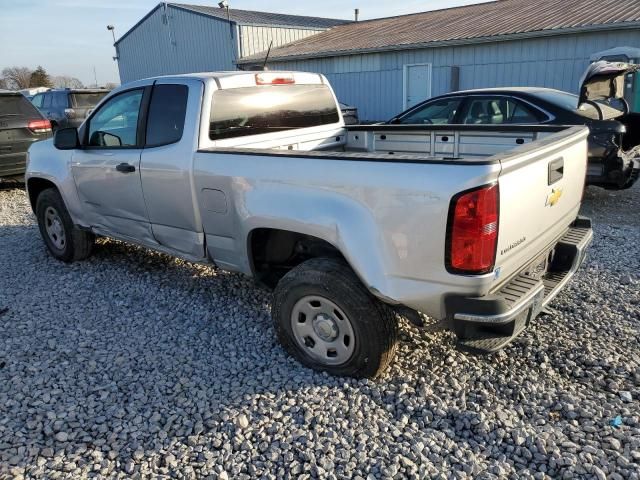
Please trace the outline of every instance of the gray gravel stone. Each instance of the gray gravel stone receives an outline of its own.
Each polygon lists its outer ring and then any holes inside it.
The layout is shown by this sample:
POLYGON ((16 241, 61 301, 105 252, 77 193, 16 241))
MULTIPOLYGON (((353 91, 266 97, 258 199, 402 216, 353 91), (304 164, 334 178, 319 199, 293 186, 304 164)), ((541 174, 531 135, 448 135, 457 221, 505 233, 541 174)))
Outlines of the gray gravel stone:
POLYGON ((629 403, 633 401, 633 398, 631 392, 626 391, 622 391, 621 393, 620 391, 620 397, 622 401, 629 403))
POLYGON ((234 478, 419 479, 586 478, 637 479, 640 468, 640 410, 637 399, 640 382, 640 292, 635 288, 640 259, 635 253, 640 242, 640 193, 637 186, 621 193, 587 188, 583 211, 595 219, 595 241, 584 266, 551 305, 555 312, 534 320, 526 332, 504 351, 488 357, 468 355, 455 349, 452 334, 442 330, 421 331, 403 322, 398 356, 387 375, 376 381, 335 378, 309 371, 288 357, 276 342, 269 315, 270 295, 242 276, 178 260, 116 241, 99 239, 93 257, 83 263, 63 264, 47 256, 23 190, 0 189, 0 415, 0 478, 234 478), (616 429, 609 423, 619 415, 623 423, 616 429))

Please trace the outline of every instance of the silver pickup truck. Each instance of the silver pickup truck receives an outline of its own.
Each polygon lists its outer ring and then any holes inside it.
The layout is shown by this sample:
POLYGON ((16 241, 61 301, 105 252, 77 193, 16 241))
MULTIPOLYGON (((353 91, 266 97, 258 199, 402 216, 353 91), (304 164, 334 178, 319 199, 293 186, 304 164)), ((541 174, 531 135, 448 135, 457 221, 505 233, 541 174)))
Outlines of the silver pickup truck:
POLYGON ((419 323, 421 312, 444 323, 455 332, 461 346, 480 351, 494 351, 506 345, 534 319, 580 266, 592 237, 590 220, 578 216, 583 192, 587 157, 587 128, 547 126, 345 126, 334 94, 323 75, 295 72, 224 72, 153 78, 125 85, 106 96, 80 128, 58 130, 54 139, 31 146, 25 183, 46 246, 54 257, 67 262, 88 258, 96 235, 119 239, 196 262, 208 262, 225 270, 242 272, 273 288, 272 317, 280 342, 305 365, 339 375, 375 378, 394 357, 399 313, 419 323))

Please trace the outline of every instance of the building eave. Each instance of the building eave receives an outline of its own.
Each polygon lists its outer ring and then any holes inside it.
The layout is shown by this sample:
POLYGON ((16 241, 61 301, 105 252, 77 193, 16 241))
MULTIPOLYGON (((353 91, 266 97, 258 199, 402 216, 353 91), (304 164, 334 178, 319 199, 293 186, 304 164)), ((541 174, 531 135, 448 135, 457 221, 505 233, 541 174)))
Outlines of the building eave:
MULTIPOLYGON (((541 30, 535 31, 484 37, 479 37, 429 42, 394 45, 361 49, 328 51, 279 57, 277 55, 269 58, 269 62, 284 62, 331 57, 337 57, 353 55, 433 48, 452 46, 458 46, 481 43, 490 43, 557 36, 580 33, 586 33, 618 29, 631 29, 640 28, 640 21, 627 22, 593 25, 552 30, 541 30)), ((256 58, 241 59, 235 62, 240 65, 251 65, 263 63, 264 59, 256 58)))
POLYGON ((122 35, 115 41, 114 45, 116 46, 143 23, 158 9, 162 6, 164 2, 160 2, 145 15, 122 35))
POLYGON ((263 27, 274 28, 291 29, 304 30, 312 30, 320 32, 323 32, 330 29, 331 27, 324 28, 322 27, 311 27, 300 25, 289 25, 271 24, 261 23, 241 22, 237 22, 238 26, 263 27))

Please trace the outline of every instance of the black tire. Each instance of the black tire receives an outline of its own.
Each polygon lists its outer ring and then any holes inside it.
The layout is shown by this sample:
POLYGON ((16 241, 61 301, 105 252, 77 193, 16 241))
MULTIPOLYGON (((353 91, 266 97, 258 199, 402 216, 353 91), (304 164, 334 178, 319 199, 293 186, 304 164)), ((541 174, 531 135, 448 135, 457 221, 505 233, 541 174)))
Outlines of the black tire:
POLYGON ((37 198, 36 205, 36 215, 41 235, 51 255, 57 259, 66 262, 70 262, 83 260, 90 256, 95 239, 94 235, 89 232, 81 230, 74 225, 61 196, 57 190, 52 187, 41 192, 37 198), (64 236, 64 243, 56 245, 56 244, 47 231, 47 224, 48 220, 46 217, 48 211, 56 213, 60 221, 60 225, 64 236))
POLYGON ((290 271, 279 281, 273 296, 272 317, 279 341, 291 355, 308 367, 334 375, 361 378, 375 378, 385 371, 395 355, 398 326, 396 316, 392 310, 368 292, 349 266, 341 260, 326 258, 317 258, 306 261, 290 271), (339 307, 346 315, 354 335, 354 343, 353 352, 347 361, 338 365, 328 365, 309 355, 295 337, 292 326, 292 316, 296 303, 310 296, 323 297, 339 307))

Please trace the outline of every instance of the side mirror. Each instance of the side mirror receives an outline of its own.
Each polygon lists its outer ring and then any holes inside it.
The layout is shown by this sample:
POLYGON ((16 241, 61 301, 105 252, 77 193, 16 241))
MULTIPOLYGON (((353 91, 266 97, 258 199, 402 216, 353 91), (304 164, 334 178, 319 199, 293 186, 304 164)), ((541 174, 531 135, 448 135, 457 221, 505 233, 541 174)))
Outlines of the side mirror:
POLYGON ((54 137, 54 146, 58 149, 63 150, 67 150, 76 149, 80 147, 78 132, 76 128, 66 128, 62 129, 59 129, 55 132, 54 137))

